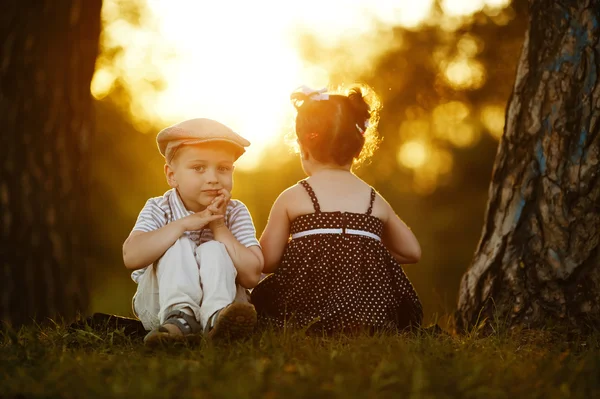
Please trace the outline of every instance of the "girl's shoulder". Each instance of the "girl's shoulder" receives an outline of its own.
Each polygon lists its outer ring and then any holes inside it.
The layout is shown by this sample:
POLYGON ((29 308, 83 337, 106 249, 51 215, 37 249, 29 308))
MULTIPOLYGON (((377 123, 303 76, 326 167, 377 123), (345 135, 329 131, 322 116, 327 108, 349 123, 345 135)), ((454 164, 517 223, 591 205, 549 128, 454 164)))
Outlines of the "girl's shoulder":
POLYGON ((380 219, 384 224, 388 222, 390 216, 390 212, 392 209, 390 205, 384 197, 380 193, 373 189, 375 193, 375 197, 373 203, 373 207, 372 214, 380 219))
POLYGON ((297 184, 289 187, 280 193, 276 199, 273 204, 273 208, 276 208, 280 210, 285 211, 290 208, 293 208, 298 199, 300 192, 303 188, 297 184))
POLYGON ((302 186, 300 182, 298 182, 298 183, 294 185, 287 188, 283 191, 281 193, 277 199, 278 202, 286 202, 292 201, 298 197, 299 193, 304 192, 305 190, 302 186))
POLYGON ((308 194, 306 189, 303 187, 301 182, 298 183, 285 189, 279 196, 276 201, 276 206, 280 209, 284 210, 288 216, 289 220, 293 220, 300 215, 314 212, 314 207, 308 194))

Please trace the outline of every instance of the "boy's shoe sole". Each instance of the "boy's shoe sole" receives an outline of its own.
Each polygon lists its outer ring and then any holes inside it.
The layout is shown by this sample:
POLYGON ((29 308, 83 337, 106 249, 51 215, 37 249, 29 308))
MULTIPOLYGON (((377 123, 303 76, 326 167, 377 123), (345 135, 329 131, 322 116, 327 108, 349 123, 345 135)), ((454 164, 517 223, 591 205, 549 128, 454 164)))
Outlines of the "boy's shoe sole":
POLYGON ((245 338, 251 335, 257 323, 257 314, 254 306, 248 303, 235 303, 235 302, 218 311, 214 326, 206 333, 206 337, 212 340, 216 340, 224 338, 235 339, 245 338))
POLYGON ((182 335, 175 335, 167 333, 160 332, 157 330, 152 330, 145 336, 143 341, 146 346, 153 347, 165 344, 179 342, 184 342, 186 338, 182 335))
POLYGON ((201 334, 176 335, 157 331, 158 330, 153 330, 145 336, 143 341, 146 346, 151 347, 166 345, 187 343, 188 344, 195 344, 201 342, 202 338, 201 334))

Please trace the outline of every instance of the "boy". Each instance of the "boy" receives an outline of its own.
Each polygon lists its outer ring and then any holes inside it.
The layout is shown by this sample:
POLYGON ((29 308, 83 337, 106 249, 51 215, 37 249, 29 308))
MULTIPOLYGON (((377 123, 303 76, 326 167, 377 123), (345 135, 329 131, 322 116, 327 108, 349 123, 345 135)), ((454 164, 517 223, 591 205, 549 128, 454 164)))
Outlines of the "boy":
POLYGON ((191 119, 163 129, 157 136, 159 151, 165 158, 164 172, 171 189, 162 196, 149 199, 142 210, 132 231, 122 247, 125 266, 133 270, 132 279, 139 285, 133 300, 134 312, 147 330, 152 330, 143 340, 150 346, 164 339, 181 340, 203 331, 210 338, 221 336, 238 337, 248 335, 256 325, 256 312, 247 299, 246 290, 258 284, 264 262, 250 214, 242 202, 231 199, 234 163, 250 143, 221 123, 208 119, 191 119))

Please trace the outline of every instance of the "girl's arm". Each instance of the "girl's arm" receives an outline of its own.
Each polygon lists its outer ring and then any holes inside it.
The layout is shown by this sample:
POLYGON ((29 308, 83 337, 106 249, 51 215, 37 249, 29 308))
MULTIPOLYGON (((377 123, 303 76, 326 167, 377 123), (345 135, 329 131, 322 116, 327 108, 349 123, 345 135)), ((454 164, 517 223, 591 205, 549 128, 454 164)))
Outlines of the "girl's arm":
POLYGON ((286 245, 289 239, 290 231, 290 223, 287 210, 286 191, 279 196, 272 207, 267 224, 261 236, 260 241, 264 258, 264 262, 263 273, 271 273, 275 271, 279 265, 286 245))
POLYGON ((417 239, 410 229, 397 215, 389 204, 383 198, 379 197, 383 200, 386 208, 387 217, 384 222, 383 235, 382 239, 384 244, 398 262, 404 264, 417 263, 421 257, 421 249, 417 239))

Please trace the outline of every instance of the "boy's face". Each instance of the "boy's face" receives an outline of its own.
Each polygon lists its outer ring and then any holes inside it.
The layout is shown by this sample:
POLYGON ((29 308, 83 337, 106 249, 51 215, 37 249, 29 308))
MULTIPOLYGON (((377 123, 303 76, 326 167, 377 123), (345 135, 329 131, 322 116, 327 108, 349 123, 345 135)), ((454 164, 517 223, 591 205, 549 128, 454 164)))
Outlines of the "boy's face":
POLYGON ((233 173, 235 157, 233 151, 221 143, 216 142, 193 145, 185 145, 179 148, 171 162, 165 165, 165 173, 170 186, 177 189, 182 200, 187 209, 194 212, 199 212, 205 209, 218 194, 218 190, 223 189, 231 192, 233 185, 233 173))

